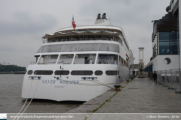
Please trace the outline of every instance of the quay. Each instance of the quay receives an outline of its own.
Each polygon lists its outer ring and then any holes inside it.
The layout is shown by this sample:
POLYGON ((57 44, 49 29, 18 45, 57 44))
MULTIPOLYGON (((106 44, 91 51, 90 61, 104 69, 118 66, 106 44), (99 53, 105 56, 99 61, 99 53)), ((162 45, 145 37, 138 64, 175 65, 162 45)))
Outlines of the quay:
MULTIPOLYGON (((175 94, 175 91, 172 89, 168 89, 168 88, 161 85, 156 84, 153 80, 147 77, 145 78, 137 78, 137 77, 128 83, 124 82, 121 84, 122 88, 120 92, 112 91, 108 91, 105 93, 91 100, 86 102, 82 105, 68 112, 69 113, 75 115, 72 113, 86 113, 84 114, 79 114, 77 115, 77 119, 98 120, 110 120, 108 119, 116 120, 122 117, 126 120, 127 118, 132 119, 130 118, 141 120, 145 120, 146 115, 144 114, 140 114, 139 116, 139 113, 145 113, 154 117, 155 113, 156 114, 158 118, 158 112, 161 118, 161 116, 165 113, 172 115, 176 113, 181 113, 181 104, 180 99, 181 101, 181 95, 179 94, 175 94), (117 114, 112 114, 114 113, 119 113, 117 114), (107 113, 105 114, 102 113, 107 113)), ((179 116, 176 117, 181 117, 181 115, 179 116)), ((53 120, 57 120, 59 119, 55 119, 53 120)))

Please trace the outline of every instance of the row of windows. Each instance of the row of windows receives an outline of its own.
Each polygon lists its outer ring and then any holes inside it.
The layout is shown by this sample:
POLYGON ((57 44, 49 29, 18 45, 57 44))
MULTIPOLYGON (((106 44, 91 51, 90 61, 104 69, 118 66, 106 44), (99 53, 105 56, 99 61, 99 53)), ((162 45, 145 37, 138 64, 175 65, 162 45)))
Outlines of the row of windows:
MULTIPOLYGON (((81 70, 77 71, 79 70, 73 70, 75 71, 71 71, 71 75, 93 75, 93 71, 87 70, 81 70)), ((37 70, 35 71, 34 71, 34 75, 52 75, 53 73, 53 71, 51 70, 37 70)), ((58 75, 69 75, 70 72, 67 70, 61 71, 63 70, 58 70, 53 74, 58 75)), ((119 71, 112 71, 108 70, 110 71, 106 71, 106 75, 118 75, 119 73, 119 71)), ((104 73, 100 70, 96 70, 98 71, 95 71, 95 75, 101 75, 104 73)), ((33 71, 31 70, 30 70, 26 73, 29 75, 33 74, 33 71)))
POLYGON ((98 54, 97 60, 97 63, 96 61, 96 57, 97 55, 95 54, 75 54, 77 55, 71 54, 61 54, 60 56, 56 54, 54 55, 40 55, 42 56, 38 55, 34 57, 36 57, 36 63, 37 61, 38 65, 47 64, 67 64, 65 65, 70 64, 96 64, 94 63, 99 64, 118 64, 123 66, 127 66, 128 68, 128 63, 129 59, 127 57, 125 61, 122 57, 115 54, 98 54), (38 58, 40 57, 40 59, 38 58), (39 62, 38 60, 39 59, 39 62))
POLYGON ((40 49, 36 52, 39 53, 55 52, 68 52, 83 51, 108 51, 115 52, 119 53, 119 45, 117 44, 101 43, 75 43, 73 44, 63 44, 47 45, 41 46, 40 49))

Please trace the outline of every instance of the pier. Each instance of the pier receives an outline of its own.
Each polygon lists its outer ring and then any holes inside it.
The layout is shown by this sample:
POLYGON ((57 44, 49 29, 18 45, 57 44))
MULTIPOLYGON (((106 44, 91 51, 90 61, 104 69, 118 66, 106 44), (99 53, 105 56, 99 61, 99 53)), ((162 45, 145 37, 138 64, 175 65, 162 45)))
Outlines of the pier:
POLYGON ((102 120, 117 119, 121 117, 125 119, 131 118, 132 117, 137 120, 143 120, 147 119, 146 116, 150 115, 159 117, 157 113, 159 113, 159 115, 164 117, 164 113, 170 113, 166 115, 168 115, 172 113, 181 113, 181 104, 180 99, 181 101, 181 95, 179 94, 175 94, 175 91, 172 89, 167 89, 169 88, 163 86, 156 83, 151 79, 147 77, 145 78, 139 78, 135 77, 132 81, 128 82, 123 82, 122 84, 121 91, 110 91, 110 90, 103 94, 91 100, 86 102, 82 105, 74 109, 69 111, 68 113, 86 113, 77 115, 77 118, 79 118, 83 120, 86 118, 88 120, 93 120, 97 119, 102 120), (140 113, 148 113, 146 114, 138 114, 140 113), (107 114, 101 114, 103 113, 109 113, 107 114), (112 114, 114 113, 120 113, 118 114, 112 114), (123 114, 125 113, 129 113, 127 114, 123 114), (130 113, 134 113, 133 114, 129 114, 130 113))

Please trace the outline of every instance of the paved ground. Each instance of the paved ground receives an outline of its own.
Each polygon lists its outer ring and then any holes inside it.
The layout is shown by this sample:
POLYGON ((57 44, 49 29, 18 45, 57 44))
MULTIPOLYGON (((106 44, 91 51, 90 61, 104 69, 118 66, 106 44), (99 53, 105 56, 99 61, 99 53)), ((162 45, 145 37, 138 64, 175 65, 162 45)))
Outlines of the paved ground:
POLYGON ((174 90, 171 90, 166 87, 160 86, 161 85, 156 85, 153 81, 148 78, 135 78, 132 82, 128 84, 125 88, 114 97, 113 97, 111 101, 106 103, 103 107, 98 110, 97 113, 144 113, 174 113, 178 112, 181 113, 181 94, 175 94, 174 90))
MULTIPOLYGON (((115 91, 110 90, 101 95, 96 97, 96 98, 91 99, 91 100, 86 102, 82 105, 81 105, 78 107, 69 111, 68 113, 92 113, 95 109, 99 108, 100 105, 104 104, 104 102, 107 102, 105 101, 109 99, 117 92, 115 91)), ((125 86, 124 87, 128 84, 126 82, 122 82, 121 85, 121 86, 125 86)))
MULTIPOLYGON (((111 99, 111 101, 105 103, 105 105, 100 108, 100 109, 95 112, 97 113, 181 113, 181 98, 181 94, 175 94, 175 91, 159 85, 156 85, 153 81, 148 78, 136 78, 128 84, 124 89, 111 99)), ((103 115, 98 114, 94 114, 90 116, 88 120, 99 119, 103 119, 120 118, 120 116, 116 114, 107 114, 109 115, 101 114, 103 115)), ((138 119, 145 118, 144 114, 143 116, 138 116, 142 118, 138 118, 138 119)), ((137 117, 133 115, 132 115, 133 118, 137 117)), ((181 114, 180 115, 180 120, 181 118, 181 114)))

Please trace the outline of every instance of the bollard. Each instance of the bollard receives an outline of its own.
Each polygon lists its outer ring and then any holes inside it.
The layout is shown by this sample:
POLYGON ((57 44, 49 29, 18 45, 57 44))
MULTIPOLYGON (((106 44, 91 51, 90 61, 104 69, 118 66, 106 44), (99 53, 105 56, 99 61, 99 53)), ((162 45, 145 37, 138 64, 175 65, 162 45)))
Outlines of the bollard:
POLYGON ((114 85, 116 91, 120 91, 120 89, 121 85, 114 85))

